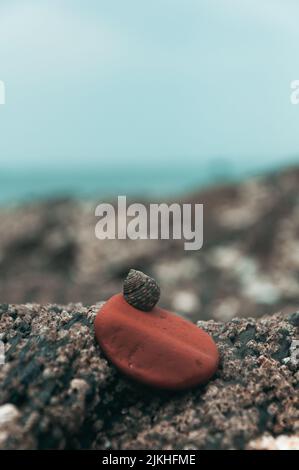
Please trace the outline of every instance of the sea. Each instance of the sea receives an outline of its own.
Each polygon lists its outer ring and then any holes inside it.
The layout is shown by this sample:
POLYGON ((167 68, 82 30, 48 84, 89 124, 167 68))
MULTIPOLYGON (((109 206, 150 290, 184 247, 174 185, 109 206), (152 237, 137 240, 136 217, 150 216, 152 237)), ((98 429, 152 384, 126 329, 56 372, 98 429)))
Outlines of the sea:
POLYGON ((173 198, 199 190, 204 187, 215 186, 243 180, 249 177, 263 175, 269 172, 279 170, 283 165, 279 165, 243 164, 237 165, 225 160, 215 160, 212 164, 196 165, 187 168, 180 164, 147 168, 134 166, 123 168, 119 167, 98 167, 88 168, 84 167, 66 168, 49 168, 45 169, 29 168, 23 168, 7 169, 0 171, 0 205, 17 205, 34 201, 65 198, 86 199, 112 199, 119 195, 150 199, 173 198))

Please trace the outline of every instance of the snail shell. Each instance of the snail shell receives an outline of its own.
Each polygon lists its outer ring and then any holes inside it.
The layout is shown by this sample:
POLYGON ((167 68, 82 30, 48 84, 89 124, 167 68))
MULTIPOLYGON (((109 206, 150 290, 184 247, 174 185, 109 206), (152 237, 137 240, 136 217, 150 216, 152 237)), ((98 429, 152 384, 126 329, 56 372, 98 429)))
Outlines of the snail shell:
POLYGON ((140 310, 147 311, 152 310, 159 300, 160 296, 160 288, 156 281, 142 272, 134 269, 130 269, 128 275, 124 281, 123 289, 123 293, 126 300, 130 305, 140 310))

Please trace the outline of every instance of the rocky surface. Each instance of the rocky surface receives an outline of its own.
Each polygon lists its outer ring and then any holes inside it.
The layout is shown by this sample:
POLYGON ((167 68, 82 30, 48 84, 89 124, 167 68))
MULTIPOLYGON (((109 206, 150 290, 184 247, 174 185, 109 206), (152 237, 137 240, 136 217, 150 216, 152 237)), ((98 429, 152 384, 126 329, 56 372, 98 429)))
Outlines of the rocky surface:
POLYGON ((93 321, 100 304, 87 308, 78 303, 61 306, 52 304, 41 306, 36 304, 18 305, 2 304, 0 308, 0 330, 5 349, 5 364, 0 366, 0 447, 6 449, 138 449, 234 449, 282 447, 298 444, 299 426, 299 372, 293 349, 298 337, 299 314, 289 316, 278 314, 257 319, 236 318, 228 322, 200 321, 199 325, 212 335, 217 343, 221 354, 221 365, 214 378, 206 385, 184 393, 171 393, 148 389, 128 380, 107 362, 94 338, 93 321))
POLYGON ((293 168, 286 171, 234 184, 209 189, 185 197, 181 202, 191 201, 204 204, 204 246, 199 252, 186 252, 180 241, 118 240, 97 241, 94 232, 96 223, 95 208, 98 203, 107 201, 100 198, 96 201, 54 201, 0 209, 1 230, 0 235, 0 298, 2 302, 13 303, 81 302, 87 306, 101 299, 106 299, 121 289, 123 278, 129 267, 133 267, 154 276, 162 287, 162 304, 194 320, 204 320, 212 318, 218 321, 228 321, 234 317, 259 316, 276 311, 290 312, 298 309, 299 289, 299 168, 293 168))

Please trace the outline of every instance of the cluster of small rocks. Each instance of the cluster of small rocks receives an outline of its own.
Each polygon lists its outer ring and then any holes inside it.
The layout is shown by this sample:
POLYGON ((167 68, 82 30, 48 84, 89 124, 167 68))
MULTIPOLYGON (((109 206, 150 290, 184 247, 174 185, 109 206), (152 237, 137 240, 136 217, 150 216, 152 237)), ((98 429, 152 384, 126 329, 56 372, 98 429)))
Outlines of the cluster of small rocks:
POLYGON ((7 449, 132 449, 266 449, 298 448, 299 432, 299 373, 298 369, 299 315, 298 311, 299 288, 299 169, 294 168, 274 175, 194 193, 178 202, 204 203, 204 246, 199 252, 185 252, 181 241, 141 240, 97 240, 94 233, 96 221, 95 206, 101 201, 78 201, 70 200, 33 203, 22 207, 1 207, 0 256, 0 300, 8 303, 0 305, 0 448, 7 449), (106 299, 122 289, 123 278, 131 266, 156 278, 161 287, 161 305, 195 321, 215 338, 221 354, 220 368, 214 378, 206 385, 185 393, 170 393, 148 389, 128 380, 107 362, 94 338, 93 321, 101 299, 106 299), (275 310, 283 313, 266 317, 275 310))
POLYGON ((93 322, 96 314, 102 303, 89 308, 76 304, 60 305, 54 304, 0 305, 0 335, 5 351, 5 364, 0 366, 0 449, 223 449, 298 448, 299 432, 299 375, 298 362, 291 347, 299 338, 299 313, 289 315, 277 314, 256 319, 236 318, 225 323, 212 320, 198 322, 217 342, 221 357, 220 369, 208 384, 183 393, 165 392, 147 388, 127 379, 108 363, 94 337, 93 322))
POLYGON ((162 289, 161 305, 178 312, 192 320, 211 319, 228 321, 235 316, 258 316, 280 310, 288 312, 298 309, 299 287, 299 169, 293 168, 286 171, 234 184, 208 189, 191 195, 177 202, 204 203, 204 247, 198 251, 184 251, 183 242, 162 240, 98 240, 95 236, 95 208, 102 200, 81 202, 70 200, 34 203, 21 207, 1 208, 0 257, 0 300, 7 302, 21 303, 28 302, 81 302, 85 305, 91 305, 101 299, 106 299, 121 289, 123 279, 129 268, 139 269, 156 278, 162 289))

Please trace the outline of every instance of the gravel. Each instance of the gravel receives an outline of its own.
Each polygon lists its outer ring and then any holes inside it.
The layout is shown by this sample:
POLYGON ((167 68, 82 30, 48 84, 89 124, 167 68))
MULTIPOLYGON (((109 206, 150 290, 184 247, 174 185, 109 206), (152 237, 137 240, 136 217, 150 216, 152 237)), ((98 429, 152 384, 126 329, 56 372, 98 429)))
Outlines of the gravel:
POLYGON ((0 366, 0 448, 5 449, 241 449, 297 446, 299 434, 299 378, 298 361, 290 358, 291 346, 299 337, 297 316, 278 314, 258 318, 235 318, 227 322, 201 321, 197 324, 213 336, 218 345, 221 355, 220 367, 214 378, 206 385, 184 393, 162 392, 149 389, 127 379, 108 363, 94 338, 93 321, 101 303, 86 308, 80 304, 59 305, 55 304, 0 305, 0 337, 5 347, 5 364, 0 366))

